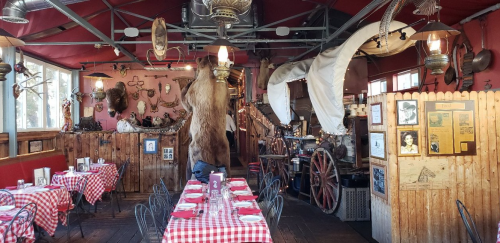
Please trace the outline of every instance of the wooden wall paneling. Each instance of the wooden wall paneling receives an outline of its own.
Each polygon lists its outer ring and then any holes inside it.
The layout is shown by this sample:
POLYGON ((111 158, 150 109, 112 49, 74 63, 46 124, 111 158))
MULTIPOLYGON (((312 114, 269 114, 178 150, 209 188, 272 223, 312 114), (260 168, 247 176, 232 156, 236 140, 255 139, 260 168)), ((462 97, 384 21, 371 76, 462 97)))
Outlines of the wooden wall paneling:
MULTIPOLYGON (((474 216, 474 193, 475 181, 480 179, 474 177, 474 161, 476 156, 464 156, 465 172, 464 178, 465 190, 464 199, 462 202, 468 209, 471 215, 474 216)), ((478 132, 479 132, 478 109, 475 112, 475 123, 476 143, 479 144, 479 137, 478 132)), ((463 100, 470 100, 472 95, 468 92, 462 92, 463 100)), ((465 243, 470 238, 466 233, 464 241, 465 243)), ((465 227, 462 222, 460 229, 465 231, 465 227)), ((476 152, 479 153, 479 148, 476 152)))
POLYGON ((85 157, 82 154, 82 138, 80 133, 76 133, 78 134, 74 134, 74 153, 75 159, 81 158, 85 157))
POLYGON ((487 112, 486 101, 486 94, 484 91, 478 93, 479 105, 478 103, 479 111, 479 131, 480 153, 478 153, 478 159, 475 163, 480 164, 480 171, 481 185, 479 189, 482 196, 482 204, 475 204, 482 212, 475 211, 482 216, 482 219, 478 219, 479 229, 480 234, 485 242, 492 242, 491 237, 486 234, 486 229, 491 218, 490 191, 490 182, 489 161, 488 150, 489 146, 488 133, 489 133, 488 120, 489 117, 487 112))
POLYGON ((69 165, 75 166, 75 160, 74 141, 74 134, 67 134, 65 137, 65 148, 67 151, 68 166, 69 165))
MULTIPOLYGON (((442 208, 437 208, 439 207, 438 200, 438 195, 436 190, 427 190, 426 200, 427 199, 428 210, 426 210, 427 216, 426 221, 427 219, 427 242, 438 242, 439 236, 440 238, 439 231, 440 216, 442 208)), ((433 92, 428 92, 428 101, 436 101, 437 97, 436 98, 437 94, 433 92)), ((438 158, 440 157, 435 157, 438 158)))
MULTIPOLYGON (((417 190, 416 193, 416 219, 415 217, 416 224, 417 242, 427 242, 427 220, 428 216, 427 211, 428 208, 425 207, 427 200, 427 190, 417 190)), ((421 147, 422 151, 421 156, 425 157, 427 153, 427 135, 426 128, 425 103, 428 99, 428 93, 424 92, 419 94, 419 122, 421 130, 421 147)))
MULTIPOLYGON (((498 221, 500 216, 499 199, 498 171, 497 154, 497 146, 496 141, 497 131, 494 129, 496 124, 495 101, 495 93, 490 91, 491 92, 487 92, 487 97, 486 104, 487 102, 488 125, 488 146, 489 175, 490 189, 489 187, 490 195, 490 209, 491 211, 489 220, 486 224, 488 228, 485 232, 494 232, 495 229, 497 229, 498 221)), ((492 235, 488 235, 486 239, 487 242, 493 242, 497 239, 492 235)))
POLYGON ((144 138, 155 138, 149 134, 140 133, 140 144, 141 142, 140 151, 140 173, 141 188, 140 192, 142 193, 153 192, 152 188, 155 183, 156 175, 156 165, 154 159, 153 161, 155 155, 149 154, 144 154, 144 138))
MULTIPOLYGON (((385 109, 389 115, 387 115, 387 121, 384 126, 386 128, 387 152, 387 161, 385 162, 387 166, 387 171, 389 175, 387 179, 388 185, 387 184, 389 194, 388 201, 390 210, 391 220, 391 228, 393 228, 400 224, 399 189, 399 179, 398 175, 399 171, 397 161, 397 151, 397 143, 396 136, 397 138, 396 123, 396 113, 395 94, 387 94, 387 99, 385 103, 385 109), (390 205, 398 205, 398 207, 390 207, 390 205), (389 126, 386 124, 392 124, 389 126)), ((394 242, 401 242, 401 236, 399 231, 393 230, 392 233, 391 240, 394 242)))
POLYGON ((92 161, 97 161, 98 158, 100 158, 99 151, 99 133, 95 132, 93 132, 88 134, 89 138, 89 156, 94 160, 92 161))
MULTIPOLYGON (((400 212, 399 210, 400 218, 400 236, 401 242, 409 242, 409 211, 408 213, 409 207, 407 197, 409 191, 403 190, 399 192, 399 204, 400 212)), ((398 93, 394 94, 394 103, 395 108, 391 112, 388 106, 387 112, 387 116, 396 117, 397 120, 397 106, 396 104, 398 100, 407 100, 411 99, 411 94, 407 92, 403 95, 404 94, 398 93)), ((397 141, 396 141, 396 146, 394 150, 388 146, 388 151, 393 151, 397 156, 399 148, 397 146, 397 141)), ((387 138, 391 137, 395 140, 399 140, 398 133, 392 137, 389 133, 387 138)), ((396 119, 394 124, 388 124, 390 127, 398 124, 396 119)), ((397 129, 402 128, 408 128, 408 126, 397 126, 397 129)), ((413 157, 405 157, 405 159, 410 159, 413 157)), ((391 183, 391 189, 395 186, 391 183)), ((399 170, 397 178, 399 181, 399 170)), ((391 205, 395 205, 392 203, 391 201, 391 205)))
MULTIPOLYGON (((482 126, 479 114, 482 113, 479 109, 479 98, 477 92, 470 92, 470 99, 475 101, 475 106, 476 110, 475 114, 476 122, 476 143, 478 146, 477 155, 472 157, 472 166, 473 172, 472 177, 474 178, 473 187, 473 204, 465 205, 468 209, 471 208, 473 217, 474 217, 479 234, 484 238, 483 217, 481 209, 483 202, 483 197, 481 181, 482 181, 482 174, 480 157, 482 149, 482 134, 480 134, 480 127, 482 126)), ((470 179, 470 177, 466 179, 470 179)))
MULTIPOLYGON (((124 145, 128 139, 128 134, 124 133, 116 133, 115 136, 115 142, 113 148, 115 152, 114 161, 120 161, 120 163, 124 163, 126 160, 126 146, 124 146, 124 145)), ((129 167, 124 173, 122 177, 123 186, 125 191, 131 191, 130 188, 130 178, 129 167)), ((117 164, 117 168, 119 168, 118 166, 117 164)))
MULTIPOLYGON (((446 190, 438 190, 438 194, 440 192, 441 204, 445 212, 441 214, 441 219, 443 231, 441 242, 450 242, 451 238, 451 234, 452 230, 456 235, 455 229, 452 229, 454 220, 453 222, 451 218, 452 214, 451 212, 455 210, 453 206, 456 205, 451 198, 452 193, 451 192, 456 186, 456 184, 452 184, 454 181, 453 177, 455 177, 455 158, 458 156, 443 156, 442 158, 448 160, 449 170, 449 188, 446 190)), ((453 101, 453 94, 450 92, 446 92, 444 95, 444 100, 449 101, 453 101)))
POLYGON ((139 133, 131 133, 130 136, 129 142, 131 165, 130 163, 131 173, 131 181, 134 191, 139 192, 140 190, 140 157, 140 151, 141 147, 139 141, 139 133))
MULTIPOLYGON (((456 207, 456 200, 458 199, 463 202, 464 202, 465 193, 464 176, 465 171, 464 166, 464 156, 456 156, 454 166, 450 167, 451 190, 450 194, 451 204, 450 202, 451 212, 450 227, 452 228, 451 237, 451 242, 463 242, 467 241, 467 237, 466 232, 463 227, 463 225, 460 216, 456 207)), ((459 92, 453 92, 453 100, 463 100, 462 94, 459 92)))
POLYGON ((10 157, 9 156, 8 143, 8 139, 5 143, 3 140, 0 144, 0 158, 10 157))

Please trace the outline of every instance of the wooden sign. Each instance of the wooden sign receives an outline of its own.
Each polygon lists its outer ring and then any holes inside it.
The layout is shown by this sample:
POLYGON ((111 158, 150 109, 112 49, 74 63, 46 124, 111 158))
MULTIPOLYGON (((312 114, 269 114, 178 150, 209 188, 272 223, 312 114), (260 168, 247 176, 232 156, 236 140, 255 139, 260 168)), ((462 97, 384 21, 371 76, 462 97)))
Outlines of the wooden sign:
POLYGON ((429 158, 412 160, 401 158, 398 160, 399 166, 399 184, 400 190, 416 190, 439 189, 448 189, 449 183, 449 165, 447 159, 437 159, 429 158))
POLYGON ((476 155, 475 125, 474 112, 474 100, 466 101, 429 101, 425 102, 426 114, 427 138, 428 156, 439 155, 453 155, 455 156, 476 155))

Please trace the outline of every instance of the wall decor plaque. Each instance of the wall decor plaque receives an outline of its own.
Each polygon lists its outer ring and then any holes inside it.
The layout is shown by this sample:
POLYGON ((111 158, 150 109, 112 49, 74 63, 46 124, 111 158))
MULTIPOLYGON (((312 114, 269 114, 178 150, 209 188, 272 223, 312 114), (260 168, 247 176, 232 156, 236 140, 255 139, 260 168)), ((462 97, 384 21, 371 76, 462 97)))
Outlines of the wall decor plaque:
POLYGON ((370 104, 370 115, 371 125, 383 125, 383 118, 382 107, 382 103, 378 102, 380 103, 374 103, 370 104))
POLYGON ((371 131, 369 133, 370 153, 370 157, 383 160, 386 160, 386 145, 385 143, 386 139, 385 132, 381 131, 371 131))
POLYGON ((427 137, 427 152, 429 156, 438 155, 476 155, 475 113, 474 100, 468 100, 466 101, 429 101, 425 102, 427 137))
POLYGON ((371 189, 373 194, 387 200, 387 196, 388 192, 387 187, 387 177, 386 179, 387 172, 386 167, 387 166, 373 163, 371 165, 371 189))
POLYGON ((448 189, 449 182, 449 164, 447 159, 436 159, 432 158, 416 159, 405 159, 403 158, 398 160, 399 166, 399 184, 400 190, 416 190, 439 189, 448 189))

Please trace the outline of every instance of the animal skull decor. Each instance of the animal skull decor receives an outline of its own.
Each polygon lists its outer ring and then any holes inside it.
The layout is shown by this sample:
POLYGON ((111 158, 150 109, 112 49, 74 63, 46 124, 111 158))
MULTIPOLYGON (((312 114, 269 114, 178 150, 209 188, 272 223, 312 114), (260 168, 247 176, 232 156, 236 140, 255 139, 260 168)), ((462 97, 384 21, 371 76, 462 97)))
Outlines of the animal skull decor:
POLYGON ((76 99, 77 101, 81 103, 83 100, 84 95, 85 97, 85 93, 79 92, 81 91, 75 92, 75 90, 79 87, 75 87, 72 91, 71 97, 77 98, 76 99))
POLYGON ((95 105, 95 109, 97 112, 101 112, 103 109, 103 104, 102 103, 98 103, 95 105))
POLYGON ((165 91, 167 95, 169 93, 171 89, 171 85, 169 84, 165 84, 165 91))
POLYGON ((149 99, 151 109, 149 110, 153 113, 159 112, 158 111, 158 105, 160 98, 157 98, 157 100, 155 104, 154 105, 148 97, 148 101, 149 99))
POLYGON ((141 100, 141 101, 138 102, 137 106, 138 112, 141 118, 142 119, 146 109, 146 104, 145 102, 141 100))

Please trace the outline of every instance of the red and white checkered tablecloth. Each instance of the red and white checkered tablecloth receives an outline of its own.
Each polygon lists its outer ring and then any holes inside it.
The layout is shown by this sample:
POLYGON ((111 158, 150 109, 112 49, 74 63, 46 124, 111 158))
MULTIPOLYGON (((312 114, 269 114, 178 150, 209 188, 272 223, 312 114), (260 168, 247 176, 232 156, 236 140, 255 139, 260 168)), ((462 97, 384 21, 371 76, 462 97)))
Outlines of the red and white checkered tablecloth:
MULTIPOLYGON (((7 234, 6 240, 5 238, 4 240, 4 235, 8 228, 10 221, 2 221, 0 224, 0 242, 10 243, 11 242, 16 242, 17 238, 12 232, 12 231, 16 232, 17 235, 22 235, 22 230, 26 227, 21 227, 19 226, 23 226, 17 222, 19 221, 14 221, 14 222, 11 229, 7 234)), ((36 241, 35 240, 34 228, 32 224, 26 231, 23 236, 27 238, 25 242, 31 243, 36 241)), ((14 216, 18 213, 21 208, 15 208, 13 209, 8 211, 4 211, 0 212, 0 215, 4 216, 5 215, 14 216)))
POLYGON ((102 177, 104 181, 104 186, 107 187, 112 187, 117 173, 118 173, 117 170, 116 164, 94 164, 89 167, 93 170, 98 170, 102 173, 102 177))
POLYGON ((28 187, 22 190, 14 190, 10 191, 14 196, 16 203, 16 207, 20 208, 31 202, 37 203, 37 213, 35 219, 36 224, 46 230, 49 235, 54 235, 58 222, 59 217, 64 226, 66 223, 66 215, 61 215, 58 217, 58 211, 57 206, 60 205, 69 203, 71 199, 65 187, 42 192, 35 191, 43 187, 33 186, 32 187, 28 187))
MULTIPOLYGON (((224 200, 224 208, 217 217, 209 217, 209 203, 202 203, 197 205, 196 211, 202 210, 205 212, 195 219, 174 219, 170 220, 163 236, 163 243, 171 243, 175 242, 184 243, 191 243, 230 242, 272 242, 270 232, 266 222, 264 219, 258 222, 251 223, 247 223, 240 221, 237 214, 231 214, 234 208, 232 200, 224 200)), ((179 200, 179 204, 184 202, 184 192, 179 200)), ((258 208, 258 205, 254 200, 252 208, 258 208)), ((206 191, 206 186, 205 184, 202 191, 206 191)), ((247 191, 252 192, 247 185, 247 191)), ((208 193, 204 193, 206 197, 208 193)), ((261 218, 264 215, 260 214, 261 218)))
POLYGON ((90 204, 94 205, 97 200, 101 200, 102 195, 105 189, 104 186, 103 181, 101 177, 101 172, 95 173, 73 172, 75 173, 70 173, 63 175, 54 175, 52 179, 52 184, 61 184, 65 186, 68 190, 72 190, 75 186, 79 178, 83 176, 88 177, 88 181, 84 192, 85 198, 90 204))

